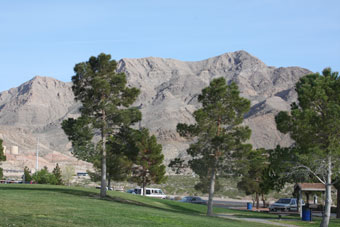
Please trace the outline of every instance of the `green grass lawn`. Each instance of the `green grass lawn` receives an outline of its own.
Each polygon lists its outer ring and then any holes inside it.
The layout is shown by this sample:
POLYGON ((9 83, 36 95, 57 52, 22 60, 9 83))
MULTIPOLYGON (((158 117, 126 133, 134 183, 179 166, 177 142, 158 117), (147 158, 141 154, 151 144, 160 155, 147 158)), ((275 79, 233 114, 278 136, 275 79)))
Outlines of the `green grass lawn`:
MULTIPOLYGON (((216 217, 205 217, 206 206, 183 203, 175 201, 156 199, 129 194, 121 192, 108 192, 108 197, 105 199, 99 199, 99 190, 76 187, 53 186, 47 185, 0 185, 0 226, 92 226, 198 226, 242 226, 267 226, 260 223, 252 223, 216 217)), ((241 211, 218 208, 215 208, 213 213, 228 214, 232 214, 236 217, 261 218, 271 221, 278 221, 276 215, 245 211, 241 211)), ((298 217, 285 217, 285 219, 278 222, 306 226, 319 226, 320 220, 310 223, 298 221, 298 217)), ((340 226, 340 222, 333 219, 330 226, 340 226)))
MULTIPOLYGON (((232 226, 249 226, 249 222, 234 221, 216 217, 205 217, 206 207, 202 205, 187 204, 173 201, 149 198, 144 197, 121 192, 108 192, 109 197, 103 200, 98 197, 99 191, 95 189, 87 189, 72 187, 41 185, 0 185, 0 226, 89 226, 232 226)), ((215 212, 223 213, 225 209, 216 209, 215 212)), ((251 226, 265 226, 262 224, 258 224, 255 223, 251 226)))

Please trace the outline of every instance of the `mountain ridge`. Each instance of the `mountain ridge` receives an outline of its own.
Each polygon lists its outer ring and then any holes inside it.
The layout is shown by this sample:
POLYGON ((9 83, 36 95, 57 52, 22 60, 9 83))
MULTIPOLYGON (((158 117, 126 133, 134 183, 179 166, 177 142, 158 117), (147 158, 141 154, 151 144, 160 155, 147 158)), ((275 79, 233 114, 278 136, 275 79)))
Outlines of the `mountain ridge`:
MULTIPOLYGON (((250 112, 246 114, 244 123, 252 129, 252 136, 250 141, 255 148, 272 148, 278 145, 288 145, 292 143, 288 135, 283 135, 276 130, 274 118, 275 114, 282 110, 289 110, 289 105, 297 99, 294 87, 299 78, 312 71, 298 67, 276 67, 268 66, 259 59, 244 51, 235 51, 199 61, 183 61, 172 59, 151 57, 130 59, 124 58, 118 61, 117 72, 123 72, 127 75, 128 85, 139 88, 141 93, 134 105, 139 107, 143 115, 141 126, 149 128, 163 146, 166 162, 175 157, 184 155, 189 142, 179 136, 176 131, 176 123, 194 123, 192 114, 200 105, 197 100, 198 95, 204 87, 208 86, 211 79, 223 76, 228 82, 235 81, 238 85, 242 96, 249 99, 252 105, 250 112)), ((6 146, 18 145, 24 153, 33 153, 35 137, 39 137, 42 145, 42 153, 49 154, 54 151, 69 155, 71 147, 59 124, 66 118, 79 116, 78 109, 81 105, 75 102, 70 82, 64 82, 48 77, 37 76, 17 87, 0 93, 0 133, 6 146), (26 138, 27 143, 23 142, 21 138, 26 138)))

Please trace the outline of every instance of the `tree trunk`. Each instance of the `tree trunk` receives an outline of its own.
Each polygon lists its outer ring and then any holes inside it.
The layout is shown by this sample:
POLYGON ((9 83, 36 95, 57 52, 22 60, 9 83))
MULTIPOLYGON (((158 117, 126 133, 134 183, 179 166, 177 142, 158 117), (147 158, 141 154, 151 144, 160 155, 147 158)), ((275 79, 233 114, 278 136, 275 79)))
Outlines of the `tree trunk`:
POLYGON ((213 214, 213 199, 215 188, 215 180, 216 176, 215 169, 215 165, 212 169, 210 180, 209 194, 208 203, 207 216, 212 216, 213 214))
POLYGON ((143 196, 146 196, 146 181, 144 176, 142 187, 143 192, 143 196))
POLYGON ((337 186, 337 205, 336 214, 336 218, 340 218, 340 183, 338 183, 337 186))
POLYGON ((266 206, 266 201, 264 197, 264 196, 263 192, 262 194, 261 197, 262 195, 263 208, 267 207, 266 206))
MULTIPOLYGON (((213 216, 213 198, 215 189, 216 171, 217 161, 217 157, 219 154, 219 148, 218 148, 216 153, 215 154, 215 159, 212 168, 210 179, 209 195, 208 202, 207 216, 213 216)), ((217 128, 217 135, 218 137, 220 133, 221 117, 219 117, 217 128)))
POLYGON ((331 158, 329 155, 328 159, 327 168, 328 168, 327 173, 326 187, 326 191, 325 206, 324 213, 322 221, 320 225, 320 227, 328 227, 331 213, 332 198, 331 197, 331 186, 332 169, 331 158))
MULTIPOLYGON (((103 198, 106 196, 106 159, 106 135, 105 133, 106 127, 104 126, 103 125, 101 134, 102 138, 102 152, 101 169, 101 186, 100 197, 103 198)), ((103 124, 105 125, 106 118, 105 111, 102 112, 103 116, 102 115, 103 124)))
POLYGON ((103 198, 106 196, 106 151, 105 147, 106 139, 104 135, 103 140, 102 157, 101 179, 101 186, 100 197, 103 198))
POLYGON ((259 194, 260 193, 256 192, 256 209, 259 209, 259 194))
POLYGON ((107 182, 107 186, 110 191, 111 185, 111 179, 109 174, 108 173, 107 182))
POLYGON ((301 219, 302 217, 302 192, 303 191, 299 190, 299 195, 298 199, 299 197, 298 202, 298 209, 300 216, 301 219))
POLYGON ((306 200, 305 204, 306 202, 306 207, 309 207, 309 194, 310 193, 306 192, 306 200))

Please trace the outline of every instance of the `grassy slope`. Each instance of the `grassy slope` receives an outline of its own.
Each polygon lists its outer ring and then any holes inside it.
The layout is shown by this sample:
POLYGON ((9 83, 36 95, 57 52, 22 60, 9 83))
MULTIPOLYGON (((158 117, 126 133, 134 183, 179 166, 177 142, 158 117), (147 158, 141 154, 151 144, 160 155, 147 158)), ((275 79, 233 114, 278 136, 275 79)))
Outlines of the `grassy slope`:
MULTIPOLYGON (((262 224, 236 221, 225 219, 205 216, 206 206, 182 203, 175 201, 163 200, 150 198, 118 192, 108 192, 109 197, 104 200, 99 199, 97 189, 83 189, 83 188, 42 185, 0 185, 0 226, 232 226, 266 226, 262 224)), ((298 217, 285 217, 280 221, 277 220, 277 215, 262 213, 215 208, 214 213, 232 214, 236 217, 261 218, 282 223, 294 224, 301 226, 319 226, 320 218, 312 222, 300 222, 298 217)), ((331 226, 340 226, 340 219, 331 221, 331 226)))
MULTIPOLYGON (((43 185, 0 185, 0 226, 232 226, 249 226, 249 223, 229 220, 213 217, 204 217, 206 207, 201 205, 184 204, 179 202, 147 198, 130 194, 117 192, 109 192, 109 198, 105 200, 98 199, 98 190, 92 189, 73 188, 43 185)), ((262 224, 252 223, 251 226, 265 226, 262 224)), ((216 209, 215 212, 225 212, 225 209, 216 209)))

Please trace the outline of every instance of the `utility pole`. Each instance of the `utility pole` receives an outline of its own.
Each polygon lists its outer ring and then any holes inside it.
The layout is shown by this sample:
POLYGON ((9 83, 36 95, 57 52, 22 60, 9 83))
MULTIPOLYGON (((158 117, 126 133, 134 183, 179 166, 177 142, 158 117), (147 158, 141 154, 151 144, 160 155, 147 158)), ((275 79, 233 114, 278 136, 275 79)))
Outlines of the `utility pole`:
POLYGON ((39 142, 39 137, 37 138, 36 153, 36 171, 38 171, 39 167, 39 160, 38 162, 39 154, 38 146, 39 142))

